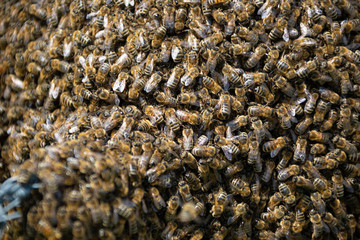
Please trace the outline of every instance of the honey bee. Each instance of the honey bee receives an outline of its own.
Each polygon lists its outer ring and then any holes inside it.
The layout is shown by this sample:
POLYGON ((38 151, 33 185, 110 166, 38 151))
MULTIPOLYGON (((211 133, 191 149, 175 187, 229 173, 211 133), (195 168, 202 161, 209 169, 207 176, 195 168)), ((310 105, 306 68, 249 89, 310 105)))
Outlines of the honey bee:
POLYGON ((180 200, 178 196, 174 195, 175 196, 170 197, 169 201, 166 203, 168 204, 167 209, 165 215, 165 220, 168 221, 169 221, 175 218, 176 213, 179 206, 179 204, 180 200))
POLYGON ((192 125, 198 125, 202 122, 201 121, 199 114, 195 113, 191 113, 187 111, 181 110, 177 110, 176 113, 177 118, 181 121, 184 122, 188 123, 192 125))
POLYGON ((275 194, 270 197, 268 205, 269 209, 272 211, 280 204, 283 199, 282 195, 278 192, 275 193, 275 194))
POLYGON ((326 147, 325 145, 320 143, 317 143, 313 145, 310 150, 310 154, 314 155, 318 155, 322 154, 326 152, 326 147))
POLYGON ((82 47, 84 47, 91 43, 91 41, 90 37, 83 33, 79 30, 78 30, 73 33, 73 40, 79 43, 81 43, 82 47))
POLYGON ((224 207, 226 203, 227 199, 227 194, 224 190, 220 188, 218 192, 214 195, 214 205, 213 205, 211 210, 210 211, 213 217, 218 218, 220 217, 224 210, 224 207))
POLYGON ((300 135, 304 134, 306 131, 310 126, 313 122, 313 118, 311 116, 307 115, 306 115, 304 120, 297 124, 295 128, 295 133, 299 134, 300 135))
POLYGON ((68 72, 70 68, 70 64, 69 63, 65 61, 61 61, 57 59, 52 59, 50 62, 52 69, 54 69, 55 70, 63 73, 67 73, 68 72))
POLYGON ((240 151, 238 147, 232 142, 223 137, 221 137, 217 136, 216 138, 215 136, 214 142, 219 146, 220 146, 224 153, 227 159, 231 161, 231 160, 239 154, 240 154, 240 151))
POLYGON ((290 97, 294 95, 295 91, 295 90, 289 82, 283 77, 279 75, 276 75, 273 79, 273 80, 275 83, 276 88, 280 89, 283 93, 290 97))
POLYGON ((199 68, 197 67, 191 67, 181 78, 180 80, 182 85, 187 86, 185 87, 189 86, 194 83, 194 80, 199 76, 200 72, 199 68))
POLYGON ((306 149, 307 143, 306 139, 302 137, 298 137, 297 142, 296 140, 296 145, 294 153, 293 158, 295 162, 299 162, 303 163, 305 161, 306 157, 306 149))
POLYGON ((275 112, 276 111, 272 108, 267 106, 259 105, 253 105, 255 106, 250 106, 248 109, 248 114, 252 117, 262 117, 269 118, 273 116, 275 112))
POLYGON ((180 181, 178 184, 178 191, 184 202, 188 202, 192 200, 193 198, 193 196, 191 194, 189 185, 184 181, 180 181))
POLYGON ((222 92, 222 88, 214 79, 207 76, 204 76, 202 80, 202 82, 205 88, 206 87, 211 93, 215 94, 218 94, 221 90, 222 92))
POLYGON ((221 42, 223 41, 223 34, 221 32, 217 32, 208 37, 204 38, 200 43, 200 47, 205 48, 212 49, 221 42))
POLYGON ((359 64, 360 62, 360 56, 356 54, 352 51, 347 48, 342 46, 339 46, 335 48, 335 53, 340 55, 340 56, 344 57, 349 61, 353 63, 359 64))
POLYGON ((275 27, 271 30, 269 34, 269 38, 274 41, 275 40, 282 37, 284 33, 284 29, 285 29, 288 23, 284 18, 280 18, 276 23, 275 27))
MULTIPOLYGON (((343 33, 349 33, 355 29, 360 25, 360 21, 359 23, 358 19, 353 19, 346 21, 343 23, 340 24, 342 25, 340 31, 343 33)), ((349 2, 348 5, 352 6, 349 2)))
POLYGON ((230 187, 231 189, 234 194, 239 195, 239 194, 243 197, 248 197, 251 193, 251 189, 250 191, 249 185, 248 183, 244 181, 239 178, 233 178, 230 183, 230 187))
POLYGON ((296 176, 293 178, 293 182, 294 182, 296 186, 311 190, 314 190, 314 187, 312 181, 302 176, 296 176))
POLYGON ((149 190, 149 192, 152 198, 153 202, 153 203, 155 207, 158 211, 163 207, 166 207, 166 204, 164 200, 160 194, 159 190, 157 188, 153 187, 149 190))
POLYGON ((184 56, 184 50, 180 44, 180 40, 178 39, 174 39, 172 44, 171 51, 171 58, 173 59, 174 63, 180 63, 182 60, 184 56))
POLYGON ((175 132, 179 131, 180 129, 180 124, 176 117, 176 113, 175 109, 171 108, 169 108, 165 110, 165 113, 166 123, 170 128, 171 129, 175 132))
POLYGON ((318 93, 312 93, 311 95, 310 93, 308 100, 305 105, 304 110, 304 111, 306 114, 310 114, 315 110, 317 99, 318 101, 319 95, 318 93))
POLYGON ((196 146, 192 149, 192 153, 194 156, 201 157, 213 157, 217 152, 215 147, 211 146, 196 146))
POLYGON ((50 239, 61 239, 62 235, 58 230, 53 228, 51 224, 46 220, 41 219, 38 224, 36 228, 37 231, 46 237, 50 239))
POLYGON ((292 165, 279 171, 278 178, 279 181, 285 181, 289 178, 300 173, 300 167, 297 165, 292 165))
POLYGON ((336 146, 337 147, 342 150, 348 154, 353 154, 357 152, 357 149, 355 145, 354 145, 344 138, 339 136, 335 136, 332 140, 333 142, 336 146))
POLYGON ((47 16, 47 14, 45 10, 46 9, 44 9, 40 7, 35 4, 31 4, 29 7, 29 14, 34 16, 40 19, 41 20, 45 20, 47 16))
POLYGON ((280 151, 283 148, 290 142, 290 139, 287 137, 279 137, 276 139, 271 141, 265 142, 262 148, 264 152, 271 152, 270 154, 273 159, 280 151))
POLYGON ((187 9, 185 8, 178 8, 180 9, 176 9, 175 16, 175 22, 174 26, 175 30, 176 33, 180 33, 185 27, 185 23, 187 19, 187 9))
POLYGON ((328 143, 330 140, 331 134, 329 133, 322 133, 315 130, 311 130, 308 134, 308 138, 310 141, 314 141, 320 143, 328 143))
POLYGON ((266 103, 270 103, 274 100, 275 96, 271 92, 266 85, 266 83, 265 85, 264 83, 259 86, 257 86, 254 90, 255 94, 259 96, 263 97, 266 103))
POLYGON ((254 52, 245 63, 245 67, 249 69, 253 68, 258 64, 261 59, 266 53, 266 49, 260 45, 260 46, 257 47, 254 52))
POLYGON ((309 214, 310 218, 310 222, 311 222, 313 227, 313 231, 312 238, 315 239, 320 237, 323 233, 323 224, 322 219, 320 215, 316 210, 312 209, 309 214))

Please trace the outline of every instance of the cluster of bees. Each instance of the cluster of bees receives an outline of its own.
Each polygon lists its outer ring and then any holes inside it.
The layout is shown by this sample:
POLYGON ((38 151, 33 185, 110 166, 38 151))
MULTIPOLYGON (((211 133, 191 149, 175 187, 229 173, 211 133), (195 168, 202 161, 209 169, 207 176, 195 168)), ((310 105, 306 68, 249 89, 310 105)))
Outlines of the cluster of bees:
POLYGON ((360 142, 360 34, 359 1, 347 0, 141 0, 63 0, 21 1, 10 0, 0 2, 0 10, 3 17, 0 21, 0 114, 1 180, 16 179, 18 186, 8 182, 1 188, 24 199, 30 191, 29 182, 39 178, 41 185, 17 208, 4 207, 12 217, 2 217, 1 223, 7 222, 3 230, 3 239, 172 239, 356 239, 360 237, 360 181, 360 156, 358 149, 360 142))

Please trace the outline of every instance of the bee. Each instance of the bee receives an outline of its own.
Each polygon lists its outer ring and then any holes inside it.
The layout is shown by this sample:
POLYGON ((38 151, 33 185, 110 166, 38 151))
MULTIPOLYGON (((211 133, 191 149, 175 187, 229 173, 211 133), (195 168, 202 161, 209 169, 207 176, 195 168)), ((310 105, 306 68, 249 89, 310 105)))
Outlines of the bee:
POLYGON ((179 42, 181 40, 177 39, 174 39, 172 44, 171 51, 171 57, 176 64, 180 63, 182 60, 184 56, 184 50, 181 46, 179 42))
POLYGON ((159 54, 160 58, 161 59, 163 63, 165 63, 169 62, 171 54, 172 45, 173 44, 169 41, 166 40, 162 42, 161 45, 160 49, 161 49, 159 54))
POLYGON ((323 122, 324 120, 325 114, 329 111, 331 104, 328 102, 326 102, 321 99, 320 99, 317 105, 316 110, 314 116, 314 124, 319 124, 323 122))
POLYGON ((207 76, 204 76, 202 80, 202 82, 205 88, 206 87, 211 93, 215 94, 219 94, 218 93, 223 90, 222 88, 214 79, 207 76))
POLYGON ((228 78, 230 82, 237 86, 239 85, 243 85, 243 80, 238 74, 233 67, 226 63, 223 68, 222 71, 223 74, 228 78))
POLYGON ((230 187, 231 189, 234 194, 239 195, 239 194, 243 197, 248 197, 251 193, 251 189, 250 191, 249 185, 248 183, 244 181, 239 178, 233 178, 230 183, 230 187))
POLYGON ((70 107, 76 108, 78 107, 78 103, 72 98, 69 92, 63 92, 60 96, 60 101, 61 105, 67 107, 65 106, 70 107))
POLYGON ((226 167, 224 174, 227 178, 229 178, 236 174, 237 173, 243 170, 244 167, 242 163, 240 162, 236 162, 233 164, 231 164, 227 166, 226 167))
POLYGON ((260 45, 260 46, 257 47, 254 52, 245 63, 245 67, 249 69, 253 68, 258 64, 260 60, 266 53, 266 49, 260 45))
POLYGON ((204 38, 200 43, 200 47, 207 49, 213 49, 217 45, 223 41, 223 34, 221 32, 217 32, 208 37, 204 38))
POLYGON ((181 93, 178 97, 178 101, 182 104, 186 105, 190 105, 198 107, 200 106, 200 102, 196 93, 194 92, 184 92, 186 93, 181 93))
POLYGON ((176 113, 177 118, 181 121, 184 122, 188 123, 192 125, 199 125, 201 123, 201 119, 199 115, 200 114, 195 113, 191 113, 187 111, 181 110, 177 110, 176 113))
POLYGON ((259 148, 259 142, 257 141, 251 141, 249 144, 248 162, 249 164, 253 165, 260 161, 261 161, 260 153, 259 148))
POLYGON ((270 197, 268 205, 268 208, 272 211, 280 204, 283 199, 283 196, 278 192, 275 193, 270 197))
POLYGON ((215 147, 211 146, 196 146, 192 149, 192 153, 194 156, 201 157, 213 157, 217 152, 215 147))
POLYGON ((220 188, 218 192, 215 194, 214 199, 215 197, 214 205, 213 205, 211 210, 210 211, 213 217, 218 218, 220 217, 224 210, 225 204, 227 200, 227 194, 224 190, 220 188))
POLYGON ((250 210, 248 204, 244 203, 240 203, 233 207, 233 211, 234 215, 231 217, 229 217, 227 223, 230 224, 234 223, 235 221, 241 217, 243 218, 250 210))
MULTIPOLYGON (((359 26, 360 26, 360 21, 357 19, 353 19, 346 21, 343 23, 340 24, 342 25, 340 31, 343 33, 349 33, 355 29, 359 26)), ((353 6, 350 3, 348 4, 351 6, 353 6)))
POLYGON ((154 205, 158 212, 162 207, 166 207, 166 204, 164 200, 160 194, 159 190, 157 188, 153 187, 151 189, 150 187, 149 194, 151 195, 153 202, 154 205))
POLYGON ((170 239, 172 238, 174 233, 178 226, 176 225, 178 224, 172 221, 170 222, 169 222, 161 234, 162 239, 170 239))
POLYGON ((296 176, 293 178, 293 182, 294 182, 296 186, 301 187, 305 189, 312 190, 314 190, 314 187, 312 181, 302 176, 296 176))
POLYGON ((330 133, 322 133, 315 130, 311 130, 308 134, 308 138, 310 141, 314 141, 320 143, 328 143, 330 139, 331 135, 330 133))
POLYGON ((150 105, 146 107, 144 113, 149 117, 152 124, 156 124, 157 125, 164 121, 163 115, 163 111, 156 107, 150 105))
POLYGON ((340 56, 344 57, 349 61, 353 63, 358 64, 360 63, 360 56, 354 53, 354 52, 343 46, 339 46, 335 48, 335 53, 340 55, 340 56))
POLYGON ((174 26, 175 30, 176 33, 180 33, 185 27, 185 23, 187 19, 187 10, 188 9, 180 7, 182 8, 176 9, 175 16, 175 22, 174 26))
POLYGON ((201 182, 199 178, 198 177, 197 178, 195 174, 191 172, 187 172, 185 175, 185 179, 189 184, 191 188, 191 190, 198 191, 201 187, 201 182))
POLYGON ((84 47, 90 44, 91 42, 91 41, 90 37, 85 34, 84 34, 79 30, 78 30, 73 33, 73 40, 79 43, 81 43, 82 47, 84 47))
POLYGON ((175 218, 176 213, 180 203, 180 200, 178 196, 174 195, 173 197, 172 195, 167 203, 167 209, 165 215, 165 219, 166 221, 170 221, 175 218))
POLYGON ((62 234, 56 229, 53 228, 51 224, 47 220, 41 219, 40 220, 37 225, 36 230, 44 236, 50 239, 60 239, 62 238, 62 234))
POLYGON ((274 82, 277 89, 278 89, 285 94, 290 97, 294 95, 295 91, 294 87, 283 77, 279 75, 275 75, 275 77, 273 79, 274 82))
POLYGON ((174 108, 169 108, 165 110, 165 113, 166 123, 170 128, 171 129, 175 132, 179 131, 180 129, 180 124, 177 118, 176 117, 176 112, 174 108))
POLYGON ((335 136, 332 140, 332 141, 336 146, 338 148, 342 150, 346 153, 348 154, 352 154, 357 153, 357 149, 355 145, 354 145, 344 138, 339 136, 335 136))
POLYGON ((44 9, 39 6, 35 4, 31 4, 29 7, 29 14, 35 16, 37 18, 38 18, 43 21, 46 20, 47 14, 45 10, 46 9, 44 9))
POLYGON ((313 71, 317 68, 317 65, 315 61, 308 61, 297 70, 296 73, 299 78, 305 78, 313 71))
POLYGON ((186 151, 191 151, 192 147, 193 149, 194 141, 194 133, 192 129, 193 128, 184 128, 182 132, 183 138, 182 142, 183 146, 183 149, 186 151))
POLYGON ((263 212, 260 216, 263 220, 269 222, 273 222, 284 217, 286 210, 285 206, 283 205, 279 205, 281 206, 276 206, 273 211, 269 212, 263 212))
POLYGON ((309 115, 306 115, 304 120, 297 124, 295 128, 295 133, 298 133, 296 134, 301 135, 305 133, 306 131, 310 126, 313 122, 313 118, 309 115))
POLYGON ((298 175, 300 172, 300 167, 297 165, 292 165, 279 171, 278 176, 278 180, 281 181, 285 181, 289 178, 293 176, 298 175))
POLYGON ((189 185, 184 181, 180 181, 178 184, 178 191, 181 197, 184 202, 188 202, 192 200, 193 198, 193 196, 191 194, 189 185))
POLYGON ((294 153, 293 158, 295 162, 299 162, 303 163, 305 161, 306 157, 306 149, 307 143, 306 139, 302 137, 298 137, 297 142, 296 140, 296 145, 294 153))
POLYGON ((313 145, 310 150, 310 154, 315 155, 319 155, 325 153, 327 148, 326 147, 325 145, 320 143, 317 143, 313 145))
POLYGON ((100 84, 104 84, 105 83, 107 74, 110 72, 110 68, 111 68, 110 64, 106 63, 104 63, 100 66, 95 79, 96 83, 100 84))
POLYGON ((216 138, 215 136, 214 142, 219 146, 220 146, 224 153, 227 159, 231 161, 234 158, 232 157, 236 157, 240 152, 239 148, 232 142, 223 137, 217 136, 216 138))
POLYGON ((319 95, 318 93, 312 93, 311 95, 310 93, 308 100, 305 105, 304 110, 304 111, 306 114, 310 114, 315 110, 317 99, 318 101, 319 95))
POLYGON ((276 110, 276 112, 277 114, 280 119, 280 126, 284 129, 288 129, 291 127, 292 123, 292 122, 297 123, 297 119, 294 116, 294 109, 292 108, 289 109, 287 106, 283 105, 276 110))
POLYGON ((264 83, 259 86, 258 86, 254 89, 254 93, 259 96, 263 97, 266 103, 272 103, 270 102, 274 101, 275 96, 270 91, 266 85, 264 83))
POLYGON ((259 105, 253 105, 255 106, 250 106, 248 109, 248 114, 252 117, 262 117, 269 118, 273 116, 274 116, 275 110, 272 108, 267 106, 259 105))
POLYGON ((194 83, 194 81, 200 74, 200 70, 199 68, 195 66, 196 67, 191 67, 181 78, 180 80, 182 84, 183 85, 187 87, 194 83))
POLYGON ((290 229, 292 224, 290 216, 284 216, 284 217, 280 222, 280 227, 276 229, 275 236, 277 238, 285 237, 290 233, 290 229))
POLYGON ((263 181, 266 183, 268 183, 270 181, 273 171, 275 167, 275 163, 272 161, 266 161, 265 164, 265 169, 261 179, 263 181))
POLYGON ((50 61, 51 67, 52 69, 63 73, 67 73, 68 72, 70 68, 70 64, 69 63, 65 61, 61 61, 57 59, 53 59, 50 61))
POLYGON ((309 214, 310 218, 310 222, 312 223, 313 229, 312 238, 315 239, 321 237, 323 233, 323 223, 322 219, 320 215, 316 210, 312 209, 309 214))
POLYGON ((282 37, 284 33, 284 29, 285 29, 288 23, 284 18, 280 18, 276 23, 275 27, 271 30, 269 34, 269 38, 274 41, 275 40, 282 37))
POLYGON ((270 154, 273 159, 277 154, 278 154, 281 149, 287 145, 290 141, 291 140, 287 137, 278 137, 277 139, 264 143, 262 148, 264 152, 271 152, 270 154))

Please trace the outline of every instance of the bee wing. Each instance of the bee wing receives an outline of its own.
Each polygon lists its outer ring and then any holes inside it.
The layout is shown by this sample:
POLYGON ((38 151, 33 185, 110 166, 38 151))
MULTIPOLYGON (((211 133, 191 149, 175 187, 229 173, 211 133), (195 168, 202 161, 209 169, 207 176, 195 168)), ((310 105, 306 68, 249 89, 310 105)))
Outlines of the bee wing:
POLYGON ((104 21, 103 25, 106 30, 108 26, 108 21, 109 23, 108 19, 108 15, 107 13, 104 17, 104 21))
POLYGON ((240 216, 240 214, 236 215, 233 216, 228 218, 227 223, 228 225, 232 224, 238 220, 240 216))
POLYGON ((271 151, 270 155, 272 159, 273 158, 276 156, 277 156, 277 155, 280 151, 282 148, 276 148, 275 150, 271 151))
POLYGON ((191 82, 191 79, 188 71, 186 74, 182 76, 180 80, 181 81, 181 85, 182 84, 185 86, 189 86, 191 82))
POLYGON ((233 156, 231 148, 227 145, 223 145, 225 146, 221 146, 221 148, 223 151, 226 158, 230 161, 232 161, 233 156))
POLYGON ((99 63, 102 64, 106 61, 107 57, 105 56, 100 56, 98 59, 99 63))
POLYGON ((95 38, 100 38, 105 36, 105 30, 101 30, 99 31, 95 34, 95 38))
POLYGON ((87 67, 86 63, 86 59, 82 56, 79 57, 79 62, 84 69, 87 67))
POLYGON ((284 41, 287 42, 290 40, 289 37, 289 32, 287 28, 288 27, 285 27, 283 37, 284 41))
MULTIPOLYGON (((183 145, 186 146, 192 146, 193 144, 193 135, 188 136, 184 135, 183 138, 183 145)), ((191 150, 190 148, 189 152, 191 150)))
POLYGON ((93 54, 94 53, 90 53, 87 57, 86 60, 87 64, 92 67, 94 59, 93 54))
POLYGON ((87 19, 92 19, 94 17, 98 15, 99 11, 99 10, 95 12, 92 12, 86 15, 86 19, 89 20, 87 19))
POLYGON ((179 47, 175 45, 175 46, 172 47, 171 52, 171 56, 173 60, 176 59, 177 55, 181 52, 180 51, 179 47))
POLYGON ((68 42, 70 43, 64 42, 63 50, 63 54, 64 58, 66 58, 70 56, 71 51, 73 42, 72 41, 68 42))
POLYGON ((144 88, 144 91, 147 93, 151 92, 159 83, 161 80, 161 78, 157 79, 156 78, 152 76, 147 82, 144 88))

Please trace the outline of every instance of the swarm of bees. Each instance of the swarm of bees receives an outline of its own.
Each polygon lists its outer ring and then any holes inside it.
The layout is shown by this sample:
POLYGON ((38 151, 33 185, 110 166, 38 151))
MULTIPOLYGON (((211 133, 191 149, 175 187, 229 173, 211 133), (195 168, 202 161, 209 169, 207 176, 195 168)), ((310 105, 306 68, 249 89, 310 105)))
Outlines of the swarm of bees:
POLYGON ((2 17, 0 24, 0 121, 1 173, 0 199, 3 204, 0 221, 3 239, 103 239, 162 239, 166 240, 193 239, 360 239, 360 154, 357 149, 360 145, 360 30, 359 1, 341 0, 88 0, 19 1, 9 0, 0 2, 2 17))

